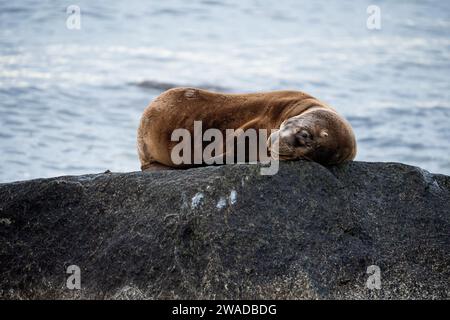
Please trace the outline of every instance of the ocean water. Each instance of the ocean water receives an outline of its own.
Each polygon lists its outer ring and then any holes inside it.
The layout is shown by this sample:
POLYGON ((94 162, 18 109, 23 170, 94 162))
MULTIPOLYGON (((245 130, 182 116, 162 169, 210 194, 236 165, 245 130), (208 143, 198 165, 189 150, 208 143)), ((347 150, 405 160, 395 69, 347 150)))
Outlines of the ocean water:
POLYGON ((257 1, 221 1, 215 0, 193 1, 10 1, 0 0, 0 182, 73 174, 95 173, 107 170, 124 172, 139 170, 136 148, 136 131, 141 113, 154 97, 170 86, 197 86, 232 92, 245 92, 284 89, 303 90, 333 106, 350 121, 355 131, 359 148, 356 160, 398 162, 416 165, 435 173, 450 174, 450 1, 257 1), (371 30, 366 27, 367 6, 377 4, 381 11, 381 30, 371 30), (66 28, 66 7, 77 4, 81 8, 80 30, 66 28))

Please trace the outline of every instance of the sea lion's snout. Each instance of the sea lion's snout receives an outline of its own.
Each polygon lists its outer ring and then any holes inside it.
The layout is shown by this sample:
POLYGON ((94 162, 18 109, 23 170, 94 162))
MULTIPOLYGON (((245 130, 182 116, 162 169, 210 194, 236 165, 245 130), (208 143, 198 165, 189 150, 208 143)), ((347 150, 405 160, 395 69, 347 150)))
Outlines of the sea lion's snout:
POLYGON ((311 134, 306 130, 304 129, 300 129, 297 133, 290 135, 290 136, 287 142, 295 148, 298 147, 305 147, 311 145, 313 138, 311 134))
POLYGON ((271 152, 272 156, 281 160, 291 160, 303 158, 307 151, 311 149, 314 143, 312 134, 308 130, 300 128, 285 128, 280 128, 280 130, 272 134, 268 141, 268 147, 271 152))

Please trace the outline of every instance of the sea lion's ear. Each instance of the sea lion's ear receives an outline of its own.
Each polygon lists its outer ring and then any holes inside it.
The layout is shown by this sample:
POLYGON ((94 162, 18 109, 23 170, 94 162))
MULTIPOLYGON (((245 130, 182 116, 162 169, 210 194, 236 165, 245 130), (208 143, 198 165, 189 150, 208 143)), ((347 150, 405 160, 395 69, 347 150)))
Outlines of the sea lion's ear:
POLYGON ((328 132, 326 130, 322 130, 320 133, 320 137, 324 138, 328 137, 328 132))

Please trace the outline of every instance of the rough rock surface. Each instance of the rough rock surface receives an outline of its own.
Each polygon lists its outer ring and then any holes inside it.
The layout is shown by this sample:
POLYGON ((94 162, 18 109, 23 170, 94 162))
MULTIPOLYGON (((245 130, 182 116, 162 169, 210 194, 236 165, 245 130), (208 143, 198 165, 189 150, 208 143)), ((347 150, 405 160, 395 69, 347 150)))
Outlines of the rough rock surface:
POLYGON ((401 164, 357 162, 330 168, 307 162, 284 162, 275 176, 261 176, 257 165, 237 165, 148 173, 113 173, 34 180, 0 185, 0 298, 79 298, 154 299, 177 298, 192 299, 317 298, 321 299, 336 298, 450 298, 450 177, 431 174, 418 168, 401 164), (77 264, 81 270, 81 290, 66 289, 66 267, 77 264), (365 272, 370 265, 379 266, 381 273, 381 289, 369 289, 365 283, 371 275, 365 272))

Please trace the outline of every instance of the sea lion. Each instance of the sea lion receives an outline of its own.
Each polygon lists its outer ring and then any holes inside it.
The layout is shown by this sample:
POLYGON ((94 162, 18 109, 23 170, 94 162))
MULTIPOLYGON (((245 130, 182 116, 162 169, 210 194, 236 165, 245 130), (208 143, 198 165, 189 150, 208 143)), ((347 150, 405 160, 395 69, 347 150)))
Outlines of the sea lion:
MULTIPOLYGON (((191 163, 175 164, 171 156, 171 151, 178 142, 172 140, 172 133, 177 129, 183 128, 194 134, 194 121, 201 121, 203 131, 214 128, 225 134, 227 129, 257 130, 264 129, 268 131, 270 136, 267 142, 267 147, 272 157, 282 160, 306 159, 326 165, 331 165, 353 160, 356 154, 356 143, 353 131, 349 123, 333 109, 310 95, 299 91, 277 91, 260 93, 234 94, 217 93, 195 88, 174 88, 161 93, 145 110, 140 121, 137 140, 138 152, 142 170, 169 168, 184 168, 196 166, 191 163)), ((216 154, 216 157, 224 156, 228 150, 222 145, 223 153, 216 154)))

